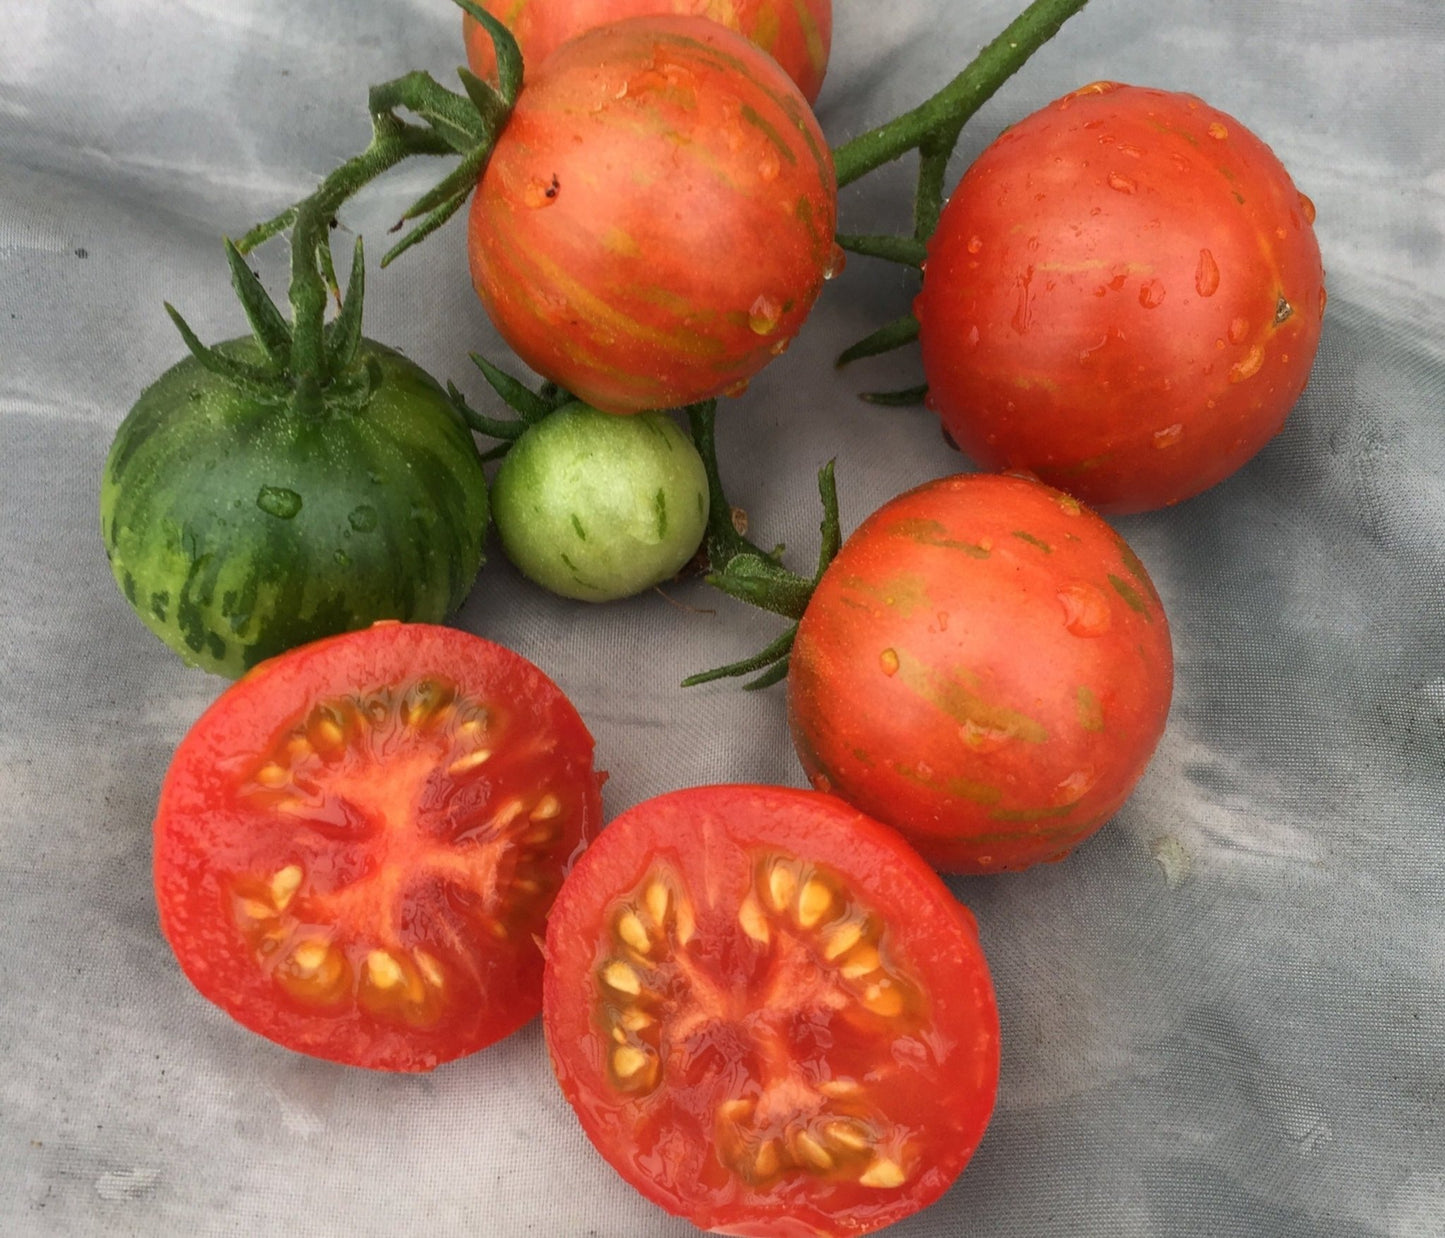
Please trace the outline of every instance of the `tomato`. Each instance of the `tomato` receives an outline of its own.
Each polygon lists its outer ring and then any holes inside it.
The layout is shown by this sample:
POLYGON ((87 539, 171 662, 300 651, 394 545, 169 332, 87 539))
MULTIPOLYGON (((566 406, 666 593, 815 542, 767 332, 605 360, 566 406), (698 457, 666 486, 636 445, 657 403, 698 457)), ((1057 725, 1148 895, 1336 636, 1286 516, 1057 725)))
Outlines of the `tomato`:
POLYGON ((1238 121, 1188 95, 1102 82, 1069 94, 1005 132, 969 169, 950 200, 930 245, 923 287, 915 307, 930 398, 953 440, 985 469, 1021 468, 1103 510, 1138 511, 1176 503, 1213 485, 1243 465, 1278 431, 1306 385, 1319 339, 1326 298, 1312 206, 1268 148, 1238 121))
POLYGON ((573 854, 600 825, 599 779, 592 769, 592 738, 561 690, 518 654, 469 634, 441 627, 389 623, 308 645, 262 664, 220 696, 179 745, 164 782, 154 829, 154 875, 161 927, 185 973, 203 995, 252 1030, 294 1050, 353 1065, 396 1071, 425 1070, 488 1045, 530 1020, 539 1010, 542 961, 535 940, 573 854))
MULTIPOLYGON (((481 7, 504 22, 517 40, 526 66, 539 65, 557 46, 588 30, 629 17, 658 14, 696 15, 718 22, 750 39, 777 60, 810 103, 818 98, 829 57, 832 25, 832 0, 480 0, 481 7)), ((464 34, 468 61, 473 71, 486 80, 495 78, 495 58, 490 37, 470 15, 464 16, 464 34)))
MULTIPOLYGON (((191 355, 148 386, 117 431, 101 481, 101 532, 116 583, 146 625, 189 663, 234 678, 257 663, 298 645, 386 618, 438 622, 460 606, 478 575, 488 519, 486 478, 474 439, 444 390, 414 363, 375 341, 361 341, 357 364, 372 366, 379 382, 362 404, 348 403, 323 387, 320 413, 300 402, 256 393, 213 373, 191 355)), ((266 356, 253 338, 219 344, 216 352, 234 361, 260 365, 266 356)))
POLYGON ((836 262, 833 238, 836 192, 830 153, 807 103, 779 67, 759 48, 716 23, 697 17, 642 17, 594 30, 563 45, 527 81, 471 201, 469 243, 473 281, 489 316, 507 343, 536 371, 604 412, 624 413, 678 406, 740 390, 748 378, 789 346, 836 262))
POLYGON ((495 478, 492 495, 495 524, 508 558, 530 579, 561 596, 590 601, 605 601, 631 596, 672 577, 694 557, 706 527, 709 491, 704 464, 691 440, 666 413, 657 412, 622 418, 576 403, 554 412, 527 430, 509 450, 495 478))
POLYGON ((938 1197, 961 1172, 981 1138, 994 1104, 999 1068, 999 1028, 991 982, 973 919, 900 837, 829 796, 775 786, 729 786, 682 790, 644 802, 619 816, 579 862, 558 896, 548 930, 543 1025, 557 1078, 591 1141, 626 1180, 661 1206, 712 1232, 775 1237, 864 1234, 911 1214, 938 1197))
POLYGON ((987 873, 1060 858, 1114 815, 1142 774, 1163 732, 1172 690, 1173 663, 1168 624, 1157 594, 1140 560, 1109 526, 1070 496, 1020 476, 964 475, 932 481, 885 504, 853 533, 823 575, 798 626, 788 677, 788 715, 795 746, 811 782, 899 830, 935 865, 952 871, 987 873))

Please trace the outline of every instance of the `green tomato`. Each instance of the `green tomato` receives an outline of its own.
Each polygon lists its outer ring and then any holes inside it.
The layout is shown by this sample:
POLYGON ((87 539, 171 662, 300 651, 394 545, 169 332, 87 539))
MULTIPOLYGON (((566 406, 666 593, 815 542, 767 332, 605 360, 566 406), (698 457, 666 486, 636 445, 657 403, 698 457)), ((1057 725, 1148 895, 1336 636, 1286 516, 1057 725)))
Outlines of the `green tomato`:
MULTIPOLYGON (((301 644, 388 618, 436 623, 462 603, 479 570, 488 515, 485 473, 470 431, 442 389, 415 364, 380 343, 362 340, 358 361, 374 366, 378 384, 362 407, 344 407, 323 392, 320 415, 302 413, 292 403, 250 396, 188 356, 147 389, 119 428, 106 463, 100 500, 102 532, 116 583, 147 626, 191 664, 234 678, 265 659, 301 644)), ((263 359, 259 347, 248 337, 217 346, 222 355, 255 364, 263 359)))
POLYGON ((616 417, 579 402, 563 407, 526 431, 511 448, 496 475, 492 490, 492 513, 505 553, 525 576, 562 597, 601 602, 634 595, 675 575, 696 553, 706 528, 709 485, 703 463, 691 440, 666 413, 654 412, 616 417))

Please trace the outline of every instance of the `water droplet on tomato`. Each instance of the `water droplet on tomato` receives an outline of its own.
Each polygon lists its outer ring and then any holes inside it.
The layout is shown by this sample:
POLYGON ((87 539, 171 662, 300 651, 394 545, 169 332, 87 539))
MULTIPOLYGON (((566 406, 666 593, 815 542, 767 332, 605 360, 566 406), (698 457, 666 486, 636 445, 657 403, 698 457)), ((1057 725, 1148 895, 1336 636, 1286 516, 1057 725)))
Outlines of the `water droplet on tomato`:
POLYGON ((980 332, 977 324, 972 324, 966 336, 966 342, 970 348, 976 348, 980 341, 980 332))
POLYGON ((781 167, 779 155, 773 147, 770 145, 765 148, 757 168, 759 177, 765 182, 772 182, 778 177, 781 167))
POLYGON ((1244 359, 1232 366, 1229 373, 1229 382, 1237 383, 1248 379, 1256 374, 1262 366, 1265 358, 1265 350, 1262 344, 1255 344, 1244 359))
POLYGON ((284 487, 262 486, 257 495, 256 504, 258 508, 270 515, 279 519, 292 519, 301 511, 303 504, 301 496, 293 490, 284 487))
POLYGON ((1057 597, 1063 608, 1064 624, 1067 631, 1076 636, 1089 638, 1102 636, 1108 632, 1112 624, 1112 609, 1108 599, 1100 589, 1086 582, 1078 581, 1059 591, 1057 597))
POLYGON ((822 277, 826 280, 832 280, 842 273, 846 266, 847 254, 839 245, 833 244, 827 264, 824 269, 822 277))
POLYGON ((1249 323, 1244 317, 1236 317, 1231 322, 1228 332, 1229 343, 1240 344, 1247 338, 1249 331, 1249 323))
POLYGON ((1182 423, 1177 423, 1153 432, 1152 439, 1156 448, 1163 449, 1173 446, 1179 442, 1184 428, 1182 423))
POLYGON ((1140 288, 1139 299, 1141 306, 1147 309, 1157 308, 1165 298, 1165 288, 1158 278, 1147 280, 1140 288))
POLYGON ((1214 295, 1218 288, 1220 279, 1219 268, 1210 250, 1206 248, 1200 250, 1195 276, 1195 285, 1198 296, 1206 298, 1214 295))
POLYGON ((1228 131, 1225 125, 1217 121, 1211 123, 1208 127, 1207 131, 1210 136, 1217 140, 1225 140, 1228 136, 1228 131))
POLYGON ((1312 225, 1315 221, 1316 217, 1316 209, 1315 205, 1307 195, 1300 193, 1299 198, 1300 207, 1306 222, 1312 225))
POLYGON ((976 235, 972 235, 967 243, 967 252, 971 254, 976 254, 980 252, 983 247, 982 239, 976 235))
POLYGON ((900 665, 898 654, 891 647, 880 652, 879 659, 879 667, 885 675, 891 677, 898 672, 900 665))
POLYGON ((1126 194, 1134 194, 1137 189, 1137 182, 1133 179, 1118 172, 1111 172, 1106 180, 1111 189, 1126 194))
POLYGON ((791 342, 791 338, 783 337, 773 342, 769 347, 769 353, 773 356, 781 356, 789 349, 791 342))
POLYGON ((362 533, 373 531, 379 522, 379 517, 375 508, 364 503, 352 510, 348 516, 348 522, 353 530, 362 533))
POLYGON ((334 552, 334 560, 336 564, 342 567, 346 567, 350 565, 351 560, 344 550, 338 549, 334 552))
POLYGON ((745 394, 749 387, 749 380, 744 378, 724 388, 722 392, 723 395, 732 398, 736 398, 745 394))
POLYGON ((771 335, 778 327, 783 310, 777 299, 765 294, 760 294, 751 305, 748 320, 750 329, 757 335, 771 335))
POLYGON ((1319 315, 1322 320, 1325 312, 1328 297, 1326 288, 1323 285, 1320 290, 1319 299, 1319 315))

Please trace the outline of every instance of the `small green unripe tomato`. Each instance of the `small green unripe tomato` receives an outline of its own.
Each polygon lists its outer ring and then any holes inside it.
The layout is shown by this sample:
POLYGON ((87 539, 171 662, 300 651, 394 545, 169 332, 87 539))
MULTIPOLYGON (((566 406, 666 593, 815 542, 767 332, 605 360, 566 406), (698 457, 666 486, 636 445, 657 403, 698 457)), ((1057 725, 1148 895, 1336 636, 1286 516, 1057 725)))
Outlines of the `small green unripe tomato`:
POLYGON ((616 417, 579 402, 566 406, 528 429, 512 446, 496 474, 492 495, 494 521, 506 555, 525 576, 560 596, 598 602, 633 596, 675 575, 695 555, 705 531, 708 507, 708 483, 702 459, 690 439, 666 413, 656 412, 616 417))

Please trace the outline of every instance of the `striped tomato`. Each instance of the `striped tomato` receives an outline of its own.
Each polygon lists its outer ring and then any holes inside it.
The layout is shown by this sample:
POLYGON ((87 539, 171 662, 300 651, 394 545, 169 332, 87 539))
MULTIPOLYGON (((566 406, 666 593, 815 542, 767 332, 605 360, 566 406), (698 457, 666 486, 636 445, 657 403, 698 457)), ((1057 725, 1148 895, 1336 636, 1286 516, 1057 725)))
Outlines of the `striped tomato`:
MULTIPOLYGON (((538 65, 559 45, 585 31, 630 17, 657 14, 675 14, 703 16, 737 31, 772 55, 793 79, 810 103, 817 98, 825 75, 831 43, 832 0, 479 0, 482 8, 504 22, 516 37, 526 65, 538 65)), ((463 17, 468 63, 479 76, 491 78, 496 64, 491 39, 470 15, 463 17)))
POLYGON ((1172 653, 1165 611, 1142 564, 1121 537, 1073 498, 1023 477, 970 475, 932 481, 883 505, 850 537, 819 583, 800 624, 791 657, 787 698, 794 741, 810 781, 900 831, 935 865, 953 871, 990 873, 1061 858, 1117 811, 1143 772, 1164 728, 1172 687, 1172 653))
POLYGON ((530 367, 605 412, 624 413, 681 405, 735 391, 785 348, 799 330, 833 265, 836 192, 830 152, 806 101, 774 61, 748 40, 704 18, 660 16, 629 19, 582 35, 561 47, 524 86, 471 203, 469 244, 473 282, 496 328, 530 367))

